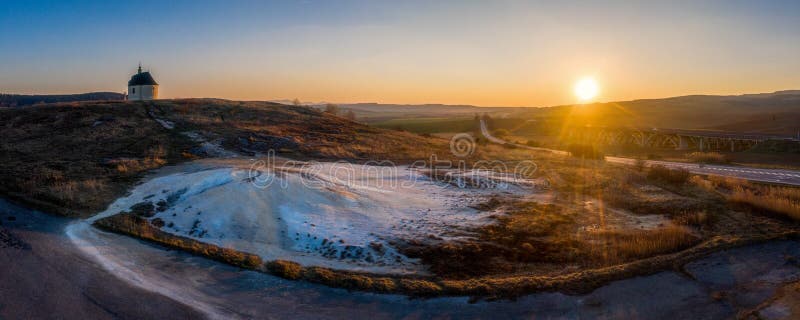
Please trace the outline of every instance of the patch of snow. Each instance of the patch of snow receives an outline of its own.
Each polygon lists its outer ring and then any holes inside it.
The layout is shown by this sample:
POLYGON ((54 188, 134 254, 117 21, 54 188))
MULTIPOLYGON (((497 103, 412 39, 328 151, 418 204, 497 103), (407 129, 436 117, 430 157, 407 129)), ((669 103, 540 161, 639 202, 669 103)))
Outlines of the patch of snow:
POLYGON ((166 129, 174 129, 174 123, 170 121, 156 118, 155 119, 160 125, 166 129))
MULTIPOLYGON (((417 170, 406 168, 353 165, 342 163, 314 163, 299 169, 294 167, 279 167, 270 170, 252 171, 245 167, 231 166, 191 172, 181 172, 155 178, 138 185, 129 196, 117 200, 95 219, 119 213, 140 202, 167 203, 150 219, 160 218, 165 222, 164 231, 197 240, 256 254, 267 260, 286 259, 304 264, 373 272, 422 272, 419 262, 401 254, 395 244, 403 240, 436 238, 453 239, 470 236, 469 229, 489 222, 490 212, 482 212, 469 207, 499 192, 490 188, 458 188, 448 184, 433 181, 417 170)), ((500 191, 520 194, 526 189, 518 185, 500 191)))
POLYGON ((227 150, 221 146, 221 140, 209 141, 201 134, 192 130, 187 132, 182 132, 182 134, 190 138, 191 140, 200 144, 199 148, 201 153, 204 153, 211 157, 220 158, 231 158, 240 156, 235 152, 227 150))

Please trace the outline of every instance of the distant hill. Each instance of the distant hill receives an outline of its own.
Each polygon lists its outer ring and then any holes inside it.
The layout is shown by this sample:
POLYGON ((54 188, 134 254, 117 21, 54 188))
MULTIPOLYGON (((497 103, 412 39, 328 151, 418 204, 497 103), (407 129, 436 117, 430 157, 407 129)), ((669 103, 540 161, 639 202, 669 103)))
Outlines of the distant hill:
POLYGON ((81 101, 93 101, 124 100, 124 95, 120 93, 110 92, 93 92, 91 93, 59 95, 28 95, 6 94, 0 94, 0 107, 10 107, 30 105, 42 103, 70 102, 81 101))
MULTIPOLYGON (((580 105, 566 105, 536 108, 514 107, 482 107, 467 105, 424 104, 420 105, 370 103, 356 103, 338 104, 341 110, 353 110, 359 121, 370 123, 381 123, 400 119, 435 118, 461 119, 471 117, 477 113, 487 113, 494 118, 513 118, 525 120, 547 120, 551 124, 559 127, 565 123, 576 125, 651 127, 669 128, 704 129, 786 135, 796 136, 800 126, 800 90, 786 90, 767 93, 721 96, 717 95, 694 95, 654 99, 644 99, 580 105)), ((306 103, 315 108, 320 109, 324 108, 324 103, 306 103)))
POLYGON ((746 120, 713 127, 710 129, 725 131, 750 132, 766 134, 772 134, 791 135, 795 137, 800 137, 800 112, 788 112, 786 113, 769 113, 761 115, 751 116, 746 120))
POLYGON ((758 132, 776 134, 795 135, 800 128, 800 123, 791 120, 800 118, 800 89, 759 94, 749 94, 730 96, 696 95, 656 99, 648 99, 579 105, 568 105, 524 110, 513 117, 549 119, 574 125, 615 126, 624 126, 699 129, 714 129, 741 132, 758 132))
MULTIPOLYGON (((494 116, 502 116, 527 109, 526 108, 514 107, 484 107, 469 105, 424 104, 413 105, 409 104, 358 103, 347 103, 343 104, 337 104, 342 111, 352 110, 359 121, 370 123, 402 118, 423 118, 440 117, 451 118, 455 117, 460 118, 470 118, 477 114, 490 113, 494 116)), ((321 110, 325 109, 325 103, 307 104, 314 108, 321 110)))

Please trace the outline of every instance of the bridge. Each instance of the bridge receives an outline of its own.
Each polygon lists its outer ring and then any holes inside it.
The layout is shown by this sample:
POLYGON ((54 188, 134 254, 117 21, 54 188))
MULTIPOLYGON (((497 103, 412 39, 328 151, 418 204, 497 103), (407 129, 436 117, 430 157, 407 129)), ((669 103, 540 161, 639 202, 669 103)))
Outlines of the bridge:
POLYGON ((637 145, 642 147, 665 148, 673 148, 677 150, 698 150, 703 151, 722 150, 735 152, 747 150, 752 148, 763 141, 772 140, 800 142, 798 138, 774 135, 738 133, 719 131, 697 130, 666 128, 605 127, 589 126, 577 126, 567 128, 564 132, 564 138, 571 141, 577 140, 602 145, 637 145))

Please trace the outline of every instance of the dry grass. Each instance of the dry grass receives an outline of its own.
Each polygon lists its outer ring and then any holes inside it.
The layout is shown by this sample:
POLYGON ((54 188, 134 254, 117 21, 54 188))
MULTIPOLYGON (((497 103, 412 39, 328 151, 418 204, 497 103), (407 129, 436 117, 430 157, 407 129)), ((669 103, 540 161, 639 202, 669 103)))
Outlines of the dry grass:
POLYGON ((647 178, 651 180, 659 181, 674 185, 681 185, 686 183, 690 179, 690 174, 688 170, 680 168, 678 169, 671 169, 661 165, 654 165, 649 168, 647 175, 647 178))
MULTIPOLYGON (((709 179, 706 179, 700 176, 694 175, 689 179, 689 183, 698 187, 705 191, 710 192, 716 192, 717 185, 716 187, 714 183, 714 182, 709 179)), ((714 177, 716 176, 712 176, 710 177, 714 177)))
POLYGON ((784 187, 764 186, 752 187, 735 187, 728 198, 731 203, 745 204, 757 208, 782 215, 800 222, 800 189, 784 187))
POLYGON ((130 214, 123 214, 99 220, 96 225, 111 231, 129 234, 246 268, 269 272, 288 279, 301 280, 342 288, 383 293, 399 293, 416 296, 468 295, 511 298, 530 293, 545 291, 559 291, 569 293, 586 293, 612 281, 655 273, 664 269, 682 265, 711 252, 761 241, 777 239, 794 239, 798 237, 798 232, 783 232, 746 238, 736 237, 718 237, 677 253, 668 253, 695 244, 696 240, 679 228, 666 228, 650 235, 634 233, 603 233, 597 235, 620 243, 615 254, 633 256, 657 254, 640 260, 606 267, 599 267, 553 276, 541 276, 525 274, 478 277, 460 280, 430 278, 411 276, 391 276, 342 271, 319 267, 304 267, 294 262, 278 260, 264 263, 256 256, 199 242, 165 233, 152 226, 147 220, 130 214))
MULTIPOLYGON (((89 215, 105 209, 111 201, 124 193, 149 170, 203 156, 192 152, 197 144, 180 132, 192 131, 221 142, 226 149, 245 153, 242 140, 270 148, 275 141, 285 142, 278 148, 279 155, 299 159, 345 159, 355 161, 359 159, 428 159, 431 154, 447 155, 450 151, 446 140, 378 129, 302 107, 288 106, 265 102, 242 102, 208 99, 162 100, 150 102, 83 102, 0 109, 0 194, 41 210, 66 215, 89 215), (175 123, 175 130, 164 129, 150 114, 175 123)), ((474 157, 487 155, 479 152, 474 157)))
MULTIPOLYGON (((160 230, 160 227, 154 225, 147 219, 128 213, 122 213, 98 220, 93 224, 102 229, 135 236, 141 238, 159 243, 171 247, 183 250, 237 266, 250 269, 260 269, 263 263, 260 257, 256 255, 197 241, 193 239, 177 236, 168 233, 160 230)), ((290 265, 287 272, 291 274, 290 265)))
POLYGON ((730 162, 730 159, 726 156, 720 153, 716 152, 693 152, 686 155, 687 159, 692 162, 700 163, 717 164, 725 164, 730 162))
POLYGON ((36 106, 0 110, 0 136, 4 137, 0 148, 0 193, 7 197, 45 211, 67 215, 89 215, 106 208, 111 201, 125 193, 128 186, 136 182, 147 170, 185 160, 179 155, 193 146, 185 136, 166 130, 147 116, 146 107, 138 104, 119 102, 88 102, 36 106))
POLYGON ((698 243, 700 239, 692 234, 686 227, 678 226, 668 226, 652 230, 645 230, 622 231, 618 230, 593 232, 589 237, 598 241, 602 245, 596 245, 592 247, 591 253, 594 259, 599 259, 604 262, 609 263, 617 263, 637 259, 675 252, 688 248, 698 243))
POLYGON ((710 176, 706 179, 695 177, 690 181, 695 185, 697 185, 706 190, 717 192, 725 197, 729 203, 744 205, 798 221, 800 221, 800 188, 794 187, 788 187, 758 184, 735 178, 727 177, 710 176))
MULTIPOLYGON (((391 276, 360 273, 317 267, 304 267, 291 261, 274 261, 256 268, 285 278, 308 281, 335 287, 376 292, 387 292, 429 296, 446 295, 468 295, 513 297, 536 291, 586 292, 614 280, 653 273, 685 263, 696 257, 724 248, 754 241, 784 236, 787 229, 766 233, 723 233, 731 230, 718 226, 731 221, 721 222, 715 206, 725 205, 724 197, 712 195, 705 187, 718 190, 738 181, 721 179, 704 180, 698 177, 686 178, 693 183, 676 185, 657 179, 648 179, 645 174, 630 168, 577 159, 547 158, 546 169, 540 174, 552 179, 559 192, 555 204, 544 204, 503 199, 492 199, 476 208, 504 212, 495 217, 494 223, 474 231, 475 239, 455 242, 438 239, 430 242, 398 245, 404 254, 421 259, 435 276, 391 276), (627 195, 618 199, 623 207, 642 206, 647 213, 668 215, 675 224, 648 230, 606 228, 601 231, 588 231, 581 227, 587 225, 586 209, 580 209, 585 200, 602 199, 597 195, 617 195, 627 195), (639 198, 629 197, 637 189, 639 198)), ((797 200, 797 193, 781 190, 774 193, 797 200)), ((741 221, 745 228, 752 228, 751 221, 741 221)))
POLYGON ((705 210, 699 210, 701 211, 688 212, 672 216, 671 218, 673 222, 679 225, 698 227, 707 227, 713 223, 713 216, 705 210))

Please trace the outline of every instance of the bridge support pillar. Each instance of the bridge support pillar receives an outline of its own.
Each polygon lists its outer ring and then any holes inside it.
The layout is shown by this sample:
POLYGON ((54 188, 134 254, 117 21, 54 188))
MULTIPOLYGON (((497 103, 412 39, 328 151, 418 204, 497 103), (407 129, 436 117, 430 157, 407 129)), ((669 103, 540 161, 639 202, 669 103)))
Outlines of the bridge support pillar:
POLYGON ((688 139, 689 138, 682 136, 678 136, 679 141, 678 145, 677 150, 684 150, 688 149, 688 144, 689 146, 688 139))

